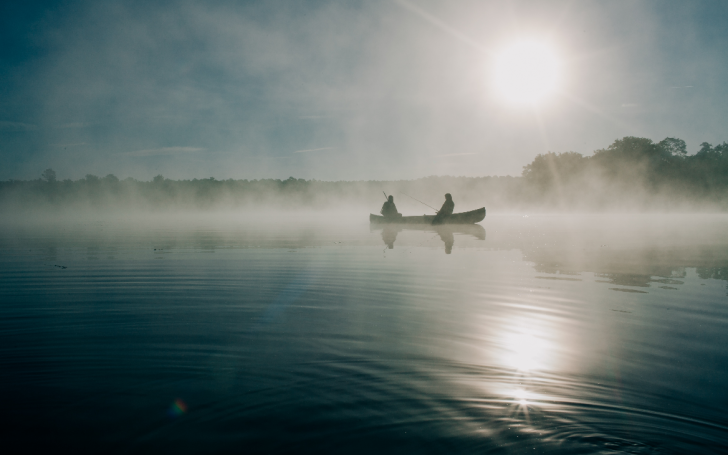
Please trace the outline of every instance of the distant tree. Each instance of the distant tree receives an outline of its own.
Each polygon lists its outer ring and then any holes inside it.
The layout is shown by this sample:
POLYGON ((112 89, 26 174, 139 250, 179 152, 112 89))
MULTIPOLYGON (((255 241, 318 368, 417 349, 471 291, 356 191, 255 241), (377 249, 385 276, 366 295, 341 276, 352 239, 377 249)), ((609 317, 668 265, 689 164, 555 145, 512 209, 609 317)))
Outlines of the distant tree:
POLYGON ((543 189, 572 180, 582 173, 589 159, 576 152, 569 152, 559 153, 547 152, 549 153, 537 155, 533 162, 525 166, 522 175, 528 182, 536 186, 543 189))
POLYGON ((697 184, 707 191, 712 191, 718 188, 724 188, 728 187, 728 142, 714 147, 709 143, 703 142, 699 151, 693 156, 689 157, 693 178, 693 183, 697 184))
POLYGON ((56 173, 53 169, 49 168, 41 173, 41 177, 48 182, 51 183, 56 181, 56 173))
POLYGON ((98 183, 100 179, 99 178, 98 176, 91 174, 87 174, 85 177, 86 182, 89 183, 98 183))
POLYGON ((159 174, 153 178, 153 183, 158 184, 159 184, 163 183, 165 179, 162 174, 159 174))
POLYGON ((728 158, 728 143, 724 142, 723 143, 715 147, 714 150, 721 154, 722 158, 728 158))
MULTIPOLYGON (((651 139, 628 136, 614 141, 608 148, 595 151, 592 159, 592 163, 595 169, 599 170, 603 177, 609 181, 627 187, 642 186, 646 184, 650 186, 657 186, 666 172, 675 172, 674 165, 675 159, 670 150, 656 144, 651 139)), ((677 140, 664 143, 679 148, 681 144, 677 140)))
MULTIPOLYGON (((637 162, 663 158, 670 156, 670 152, 654 143, 651 139, 627 136, 621 139, 616 140, 606 149, 597 150, 594 155, 595 160, 603 164, 637 162)), ((679 140, 672 140, 667 142, 672 145, 674 141, 681 141, 679 140)))
POLYGON ((700 150, 696 153, 696 157, 701 158, 707 158, 711 157, 714 153, 714 150, 711 144, 706 142, 704 142, 699 145, 701 146, 700 150))
POLYGON ((107 176, 103 178, 104 181, 108 183, 118 183, 119 181, 119 179, 113 174, 108 174, 107 176))
POLYGON ((661 149, 672 156, 685 157, 687 156, 687 152, 686 145, 685 141, 679 139, 667 137, 661 141, 657 144, 661 149))

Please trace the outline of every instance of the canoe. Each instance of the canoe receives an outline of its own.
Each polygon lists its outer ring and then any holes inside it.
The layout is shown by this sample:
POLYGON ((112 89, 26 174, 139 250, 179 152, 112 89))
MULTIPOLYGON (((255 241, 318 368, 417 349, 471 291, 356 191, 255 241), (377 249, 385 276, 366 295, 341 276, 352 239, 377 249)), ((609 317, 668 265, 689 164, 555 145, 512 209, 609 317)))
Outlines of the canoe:
MULTIPOLYGON (((386 218, 380 215, 370 214, 370 223, 375 224, 431 224, 435 218, 435 215, 409 216, 404 216, 397 218, 386 218)), ((453 214, 442 221, 442 224, 472 224, 480 222, 485 218, 486 212, 485 208, 481 208, 472 211, 453 214)))

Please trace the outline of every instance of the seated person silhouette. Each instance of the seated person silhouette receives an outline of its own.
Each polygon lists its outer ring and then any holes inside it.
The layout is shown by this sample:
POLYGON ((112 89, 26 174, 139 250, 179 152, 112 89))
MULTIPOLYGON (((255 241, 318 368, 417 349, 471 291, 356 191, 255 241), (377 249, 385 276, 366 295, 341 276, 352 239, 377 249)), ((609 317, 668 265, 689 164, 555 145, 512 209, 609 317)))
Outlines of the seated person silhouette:
POLYGON ((396 219, 401 218, 402 215, 398 212, 393 200, 393 195, 388 196, 388 200, 384 203, 380 212, 385 218, 390 219, 396 219))
POLYGON ((432 222, 433 225, 440 224, 444 223, 450 215, 452 215, 454 208, 454 203, 451 194, 447 193, 445 196, 446 200, 439 211, 435 217, 432 222))

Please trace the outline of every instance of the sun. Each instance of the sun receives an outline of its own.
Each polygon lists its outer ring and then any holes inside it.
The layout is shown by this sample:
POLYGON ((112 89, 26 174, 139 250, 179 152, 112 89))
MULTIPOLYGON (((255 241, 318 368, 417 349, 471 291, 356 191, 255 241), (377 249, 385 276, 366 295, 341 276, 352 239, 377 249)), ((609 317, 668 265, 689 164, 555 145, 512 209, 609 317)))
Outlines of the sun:
POLYGON ((558 57, 552 48, 546 43, 537 41, 519 41, 506 47, 496 54, 494 62, 493 81, 494 88, 499 97, 510 104, 520 106, 538 104, 543 101, 557 89, 561 74, 561 65, 558 57))

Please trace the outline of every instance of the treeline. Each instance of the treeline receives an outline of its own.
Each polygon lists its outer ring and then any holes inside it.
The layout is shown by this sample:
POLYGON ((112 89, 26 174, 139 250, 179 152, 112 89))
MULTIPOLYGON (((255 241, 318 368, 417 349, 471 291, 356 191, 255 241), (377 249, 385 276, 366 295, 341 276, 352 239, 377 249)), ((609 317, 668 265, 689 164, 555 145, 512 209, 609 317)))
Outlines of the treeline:
POLYGON ((542 206, 573 209, 613 209, 622 207, 626 209, 664 209, 677 208, 716 209, 725 210, 728 206, 728 142, 714 147, 708 143, 702 143, 699 151, 692 156, 687 153, 685 142, 681 139, 667 138, 657 143, 645 138, 627 137, 615 141, 609 148, 597 150, 591 157, 572 152, 539 154, 523 171, 524 186, 527 190, 527 199, 542 206))
POLYGON ((534 210, 728 210, 728 143, 714 147, 704 142, 697 154, 689 155, 683 140, 668 138, 657 143, 645 138, 625 137, 588 157, 573 152, 541 154, 525 167, 521 177, 459 177, 437 176, 405 181, 345 181, 329 182, 299 179, 225 180, 207 179, 171 180, 159 175, 147 182, 128 178, 121 180, 112 174, 102 177, 87 175, 84 179, 59 181, 54 170, 46 169, 38 180, 0 182, 0 211, 42 210, 80 208, 99 210, 139 209, 144 210, 213 210, 263 206, 282 209, 301 208, 367 207, 376 212, 384 199, 383 192, 394 194, 400 211, 423 213, 431 211, 408 196, 437 207, 442 203, 444 192, 453 193, 457 211, 482 207, 503 211, 534 210))
POLYGON ((349 206, 358 208, 367 207, 375 213, 384 201, 384 192, 395 195, 398 205, 408 205, 419 213, 434 213, 430 209, 403 195, 409 194, 432 205, 441 205, 446 191, 459 195, 458 206, 476 208, 490 203, 500 206, 508 206, 508 200, 502 199, 504 195, 513 200, 510 196, 521 190, 518 177, 487 177, 473 178, 451 177, 430 177, 408 181, 345 181, 329 182, 303 179, 219 180, 213 179, 171 180, 159 175, 149 182, 140 181, 130 178, 122 180, 111 174, 104 177, 89 175, 82 179, 58 181, 53 178, 52 170, 46 170, 51 177, 30 181, 18 181, 0 182, 0 209, 9 210, 72 208, 103 210, 135 209, 148 210, 211 210, 234 209, 257 206, 278 209, 322 209, 349 206))

